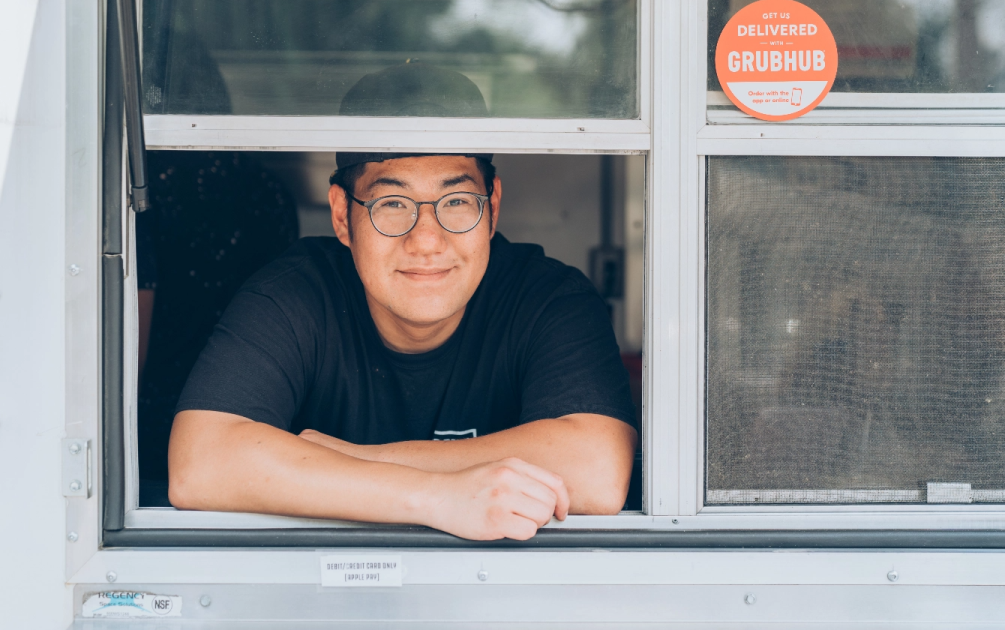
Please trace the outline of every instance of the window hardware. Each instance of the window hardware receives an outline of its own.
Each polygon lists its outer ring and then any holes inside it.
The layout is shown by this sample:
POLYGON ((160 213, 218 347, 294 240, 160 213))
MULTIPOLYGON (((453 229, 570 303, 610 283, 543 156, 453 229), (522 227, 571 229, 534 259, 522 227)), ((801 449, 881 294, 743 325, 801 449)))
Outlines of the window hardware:
POLYGON ((974 499, 974 494, 970 483, 953 483, 929 482, 927 485, 927 503, 931 504, 959 503, 973 503, 974 499))
POLYGON ((92 484, 90 472, 90 464, 91 456, 90 441, 72 438, 62 439, 62 478, 63 496, 70 497, 80 497, 89 498, 91 494, 92 484))

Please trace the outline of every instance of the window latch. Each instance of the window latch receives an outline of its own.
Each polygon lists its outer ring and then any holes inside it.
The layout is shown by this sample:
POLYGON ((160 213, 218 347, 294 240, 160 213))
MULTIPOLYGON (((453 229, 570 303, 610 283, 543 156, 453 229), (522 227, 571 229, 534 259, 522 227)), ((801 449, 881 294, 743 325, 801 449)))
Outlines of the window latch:
POLYGON ((974 501, 973 491, 970 483, 959 483, 929 482, 927 485, 927 503, 932 504, 945 504, 949 503, 962 504, 968 504, 974 501))

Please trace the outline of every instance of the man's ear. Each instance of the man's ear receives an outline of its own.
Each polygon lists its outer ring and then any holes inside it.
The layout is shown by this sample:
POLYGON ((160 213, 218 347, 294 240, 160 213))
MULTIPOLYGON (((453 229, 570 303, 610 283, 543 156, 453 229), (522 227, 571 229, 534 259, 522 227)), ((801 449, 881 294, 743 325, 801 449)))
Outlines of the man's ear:
POLYGON ((491 206, 491 223, 490 238, 494 237, 497 228, 502 194, 502 185, 499 177, 495 177, 493 183, 493 192, 490 198, 491 206))
POLYGON ((336 235, 341 242, 348 247, 350 246, 350 235, 348 206, 349 200, 347 195, 344 189, 337 185, 332 184, 328 192, 328 198, 331 209, 332 224, 336 235))

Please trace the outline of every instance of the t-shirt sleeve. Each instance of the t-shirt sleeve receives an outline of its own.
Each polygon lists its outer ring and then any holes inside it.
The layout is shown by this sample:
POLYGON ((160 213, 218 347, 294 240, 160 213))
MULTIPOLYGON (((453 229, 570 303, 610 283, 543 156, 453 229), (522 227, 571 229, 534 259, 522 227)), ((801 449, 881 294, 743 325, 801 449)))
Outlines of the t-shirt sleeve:
POLYGON ((185 410, 205 410, 231 413, 288 430, 301 405, 311 384, 308 375, 313 373, 312 344, 303 338, 311 334, 294 326, 282 308, 267 294, 245 288, 236 295, 219 322, 191 372, 176 408, 176 413, 185 410))
POLYGON ((585 290, 578 290, 554 298, 546 307, 533 326, 529 340, 522 383, 522 400, 521 423, 579 413, 599 414, 622 420, 637 429, 628 373, 622 362, 606 305, 598 294, 585 290))

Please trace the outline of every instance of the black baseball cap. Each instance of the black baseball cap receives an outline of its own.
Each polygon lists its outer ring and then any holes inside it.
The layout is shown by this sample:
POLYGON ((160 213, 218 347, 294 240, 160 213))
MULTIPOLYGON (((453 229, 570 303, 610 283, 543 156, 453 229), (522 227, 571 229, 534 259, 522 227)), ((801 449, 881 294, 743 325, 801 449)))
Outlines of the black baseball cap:
MULTIPOLYGON (((407 117, 412 116, 435 117, 488 117, 488 112, 484 98, 477 86, 463 74, 418 61, 410 61, 365 75, 345 95, 341 103, 339 114, 343 116, 407 117)), ((348 152, 338 152, 336 156, 337 169, 342 169, 368 162, 380 162, 394 158, 444 155, 436 153, 348 152)), ((492 162, 493 154, 461 154, 492 162)), ((335 183, 333 174, 329 183, 335 183)))

